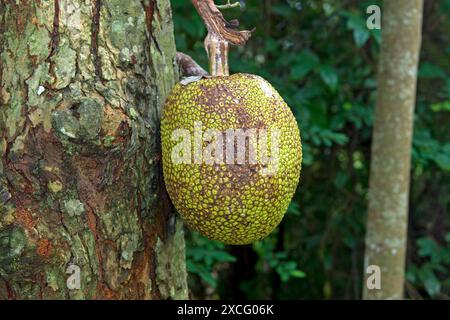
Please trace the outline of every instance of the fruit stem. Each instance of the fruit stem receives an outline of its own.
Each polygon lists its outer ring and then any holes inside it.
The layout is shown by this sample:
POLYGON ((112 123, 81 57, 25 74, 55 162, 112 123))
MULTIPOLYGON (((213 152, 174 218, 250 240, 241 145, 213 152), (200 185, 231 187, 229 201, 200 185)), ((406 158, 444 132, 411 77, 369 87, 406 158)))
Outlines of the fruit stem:
POLYGON ((228 54, 229 46, 229 42, 220 38, 220 37, 213 33, 209 33, 205 39, 205 48, 207 52, 209 59, 209 68, 211 76, 229 76, 228 54))
POLYGON ((246 30, 242 31, 237 30, 239 23, 236 19, 229 22, 225 20, 222 14, 215 4, 213 0, 191 0, 194 6, 203 20, 208 31, 208 34, 205 40, 205 46, 210 62, 210 72, 211 76, 229 76, 228 56, 229 44, 241 46, 247 42, 251 35, 251 31, 246 30))

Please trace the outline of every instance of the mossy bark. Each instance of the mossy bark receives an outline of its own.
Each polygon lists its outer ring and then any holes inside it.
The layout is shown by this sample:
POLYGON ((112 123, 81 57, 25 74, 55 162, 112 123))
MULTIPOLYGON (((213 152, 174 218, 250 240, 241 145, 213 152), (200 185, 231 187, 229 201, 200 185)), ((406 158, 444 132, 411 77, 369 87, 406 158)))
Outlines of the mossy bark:
POLYGON ((16 1, 0 0, 0 299, 129 299, 187 298, 184 243, 181 225, 176 219, 163 185, 159 138, 159 122, 162 104, 178 77, 171 11, 169 0, 92 0, 16 1), (81 290, 70 290, 67 286, 67 267, 76 264, 81 270, 81 290))
POLYGON ((421 41, 422 14, 423 0, 397 0, 384 2, 382 32, 382 42, 378 76, 378 94, 374 126, 371 163, 365 261, 365 273, 369 265, 379 266, 381 273, 381 289, 369 289, 366 284, 367 278, 371 274, 366 274, 363 295, 365 299, 401 299, 403 295, 407 229, 411 149, 418 63, 421 41))

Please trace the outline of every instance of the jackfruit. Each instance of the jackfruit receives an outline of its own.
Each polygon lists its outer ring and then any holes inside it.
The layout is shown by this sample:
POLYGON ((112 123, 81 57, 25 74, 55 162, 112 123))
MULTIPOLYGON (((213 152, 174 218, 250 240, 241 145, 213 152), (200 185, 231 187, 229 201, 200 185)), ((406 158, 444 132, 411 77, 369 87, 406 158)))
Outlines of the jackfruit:
POLYGON ((282 220, 295 191, 300 177, 302 154, 300 134, 297 123, 290 109, 275 89, 265 80, 259 76, 247 74, 236 74, 229 76, 217 76, 204 78, 188 83, 178 83, 166 100, 161 121, 161 133, 163 173, 167 191, 175 207, 189 227, 211 239, 234 245, 248 244, 263 238, 272 232, 282 220))

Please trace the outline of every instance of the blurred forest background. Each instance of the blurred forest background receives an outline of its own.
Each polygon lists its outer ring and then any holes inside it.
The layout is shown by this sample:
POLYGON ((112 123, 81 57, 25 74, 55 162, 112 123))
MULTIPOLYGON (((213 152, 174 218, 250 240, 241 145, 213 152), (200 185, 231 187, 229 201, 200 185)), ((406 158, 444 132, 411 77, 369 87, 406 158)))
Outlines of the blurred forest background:
MULTIPOLYGON (((230 247, 206 239, 187 230, 187 261, 192 298, 297 299, 318 298, 357 299, 361 298, 371 139, 376 90, 376 74, 381 35, 380 31, 366 29, 367 7, 382 1, 282 0, 247 1, 241 1, 243 8, 224 11, 225 15, 240 20, 242 29, 257 28, 245 48, 232 48, 230 55, 231 73, 243 72, 258 74, 272 83, 292 109, 301 127, 304 155, 303 167, 300 185, 280 228, 267 238, 250 246, 230 247)), ((450 0, 437 1, 425 1, 423 38, 414 129, 405 296, 412 299, 450 299, 450 62, 450 0)), ((172 0, 177 49, 190 55, 206 69, 208 60, 202 44, 207 31, 190 1, 172 0)))

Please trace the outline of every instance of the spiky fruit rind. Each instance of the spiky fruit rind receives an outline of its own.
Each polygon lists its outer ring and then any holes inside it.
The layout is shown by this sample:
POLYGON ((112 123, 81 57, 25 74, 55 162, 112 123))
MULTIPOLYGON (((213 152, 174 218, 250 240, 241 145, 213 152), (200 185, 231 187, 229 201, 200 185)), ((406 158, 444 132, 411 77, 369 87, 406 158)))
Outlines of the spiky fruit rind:
POLYGON ((246 74, 235 74, 230 76, 206 78, 185 85, 178 83, 166 101, 161 122, 163 170, 166 187, 175 207, 189 226, 209 238, 229 244, 248 244, 263 238, 273 231, 283 218, 298 184, 301 168, 302 151, 298 125, 290 109, 277 92, 268 82, 258 76, 246 74), (277 169, 273 175, 264 175, 261 171, 265 168, 260 164, 177 164, 172 161, 172 150, 178 142, 172 139, 172 133, 179 128, 187 129, 193 137, 195 122, 202 122, 203 130, 214 129, 224 132, 229 129, 277 129, 281 133, 279 141, 279 159, 277 169))

